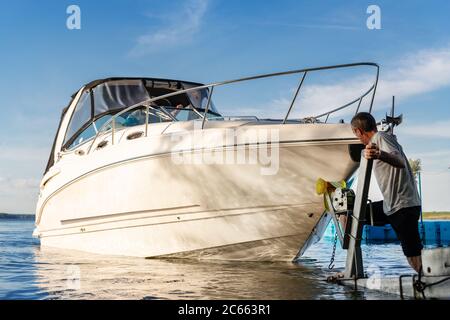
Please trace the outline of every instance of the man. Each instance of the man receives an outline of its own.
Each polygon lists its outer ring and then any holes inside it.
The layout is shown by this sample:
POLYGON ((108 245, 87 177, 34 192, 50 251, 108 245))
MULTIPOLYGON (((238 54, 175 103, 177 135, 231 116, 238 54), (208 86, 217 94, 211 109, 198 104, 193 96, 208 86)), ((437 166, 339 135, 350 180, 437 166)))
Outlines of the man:
POLYGON ((383 195, 384 201, 373 204, 373 216, 377 225, 390 223, 400 241, 404 253, 410 265, 415 271, 420 272, 422 264, 421 255, 422 245, 418 228, 418 220, 420 216, 421 208, 421 203, 416 186, 414 177, 408 161, 400 145, 394 135, 386 132, 378 132, 375 119, 370 113, 362 112, 355 115, 351 122, 353 132, 360 141, 365 145, 364 156, 367 159, 373 159, 373 171, 381 191, 383 195))

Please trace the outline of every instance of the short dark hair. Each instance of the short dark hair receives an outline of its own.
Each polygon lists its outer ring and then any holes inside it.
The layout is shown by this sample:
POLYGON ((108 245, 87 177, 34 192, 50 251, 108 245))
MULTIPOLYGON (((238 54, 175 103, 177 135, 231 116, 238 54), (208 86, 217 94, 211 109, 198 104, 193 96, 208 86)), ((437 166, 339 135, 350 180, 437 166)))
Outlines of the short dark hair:
POLYGON ((353 117, 351 121, 351 126, 356 129, 360 129, 364 131, 365 132, 375 131, 377 129, 376 122, 374 118, 370 113, 364 112, 360 112, 353 117))

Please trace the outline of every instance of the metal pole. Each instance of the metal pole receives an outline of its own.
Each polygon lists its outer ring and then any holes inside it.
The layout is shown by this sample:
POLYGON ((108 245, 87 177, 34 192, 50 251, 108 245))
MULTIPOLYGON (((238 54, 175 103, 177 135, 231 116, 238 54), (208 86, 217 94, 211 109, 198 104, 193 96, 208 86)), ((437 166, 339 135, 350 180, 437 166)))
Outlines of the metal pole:
MULTIPOLYGON (((422 172, 418 171, 419 192, 421 203, 421 208, 422 206, 422 195, 421 180, 421 173, 422 172)), ((423 223, 422 210, 421 211, 421 223, 423 223)))
POLYGON ((204 114, 204 116, 202 122, 202 128, 203 130, 204 126, 207 116, 207 112, 208 113, 211 100, 211 97, 213 93, 214 87, 215 86, 212 86, 208 97, 206 108, 204 114))
POLYGON ((149 105, 146 105, 146 110, 145 123, 146 121, 145 130, 145 137, 149 136, 148 135, 148 128, 149 112, 149 105))
POLYGON ((395 111, 394 113, 395 103, 395 96, 392 96, 392 104, 391 113, 391 117, 394 117, 395 111))
POLYGON ((361 240, 366 211, 367 203, 373 160, 366 160, 362 154, 361 156, 358 178, 358 183, 353 213, 351 217, 352 221, 350 234, 349 245, 347 252, 347 256, 345 272, 345 278, 351 278, 355 277, 355 279, 364 277, 363 262, 361 248, 361 240))
POLYGON ((422 203, 423 205, 422 196, 421 179, 421 173, 422 172, 418 171, 418 178, 419 192, 421 207, 420 217, 421 225, 421 232, 422 240, 425 244, 425 233, 423 221, 423 212, 422 203))
POLYGON ((378 83, 379 77, 379 67, 380 66, 376 65, 377 70, 375 82, 374 86, 374 90, 373 90, 370 104, 369 113, 373 112, 372 111, 374 100, 378 83))
POLYGON ((113 118, 112 125, 112 134, 111 138, 112 142, 112 145, 114 145, 114 140, 115 124, 115 118, 113 118))
POLYGON ((305 71, 299 84, 299 86, 298 86, 292 101, 287 113, 283 122, 283 124, 285 124, 290 113, 293 107, 299 92, 301 88, 307 74, 307 71, 305 71))
POLYGON ((355 113, 356 115, 359 111, 362 101, 363 97, 362 96, 359 100, 358 106, 356 111, 355 113))
MULTIPOLYGON (((395 112, 395 96, 392 96, 392 103, 391 114, 392 120, 393 120, 395 112)), ((393 122, 392 126, 392 130, 391 132, 393 135, 394 131, 394 128, 395 126, 393 122)))

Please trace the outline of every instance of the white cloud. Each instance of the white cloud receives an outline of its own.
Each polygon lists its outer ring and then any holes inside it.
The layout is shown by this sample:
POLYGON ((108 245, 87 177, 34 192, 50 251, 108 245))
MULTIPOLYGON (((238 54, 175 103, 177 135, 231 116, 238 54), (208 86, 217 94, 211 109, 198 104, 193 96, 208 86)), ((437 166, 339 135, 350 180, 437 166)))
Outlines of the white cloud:
MULTIPOLYGON (((444 48, 424 50, 399 58, 380 68, 380 76, 374 104, 374 109, 381 106, 389 106, 393 95, 398 100, 405 100, 417 95, 433 91, 450 85, 450 46, 444 48)), ((295 114, 301 117, 318 115, 338 107, 353 100, 370 88, 374 80, 374 73, 356 76, 333 84, 314 84, 308 85, 308 75, 294 109, 300 112, 295 114)), ((269 105, 279 104, 282 99, 285 107, 289 105, 292 89, 285 95, 289 98, 275 99, 269 105)), ((353 108, 349 108, 341 114, 350 114, 356 110, 356 103, 353 108)), ((363 101, 368 104, 370 100, 370 94, 363 101)), ((447 129, 444 135, 449 134, 447 129)))
POLYGON ((130 56, 142 56, 159 50, 171 48, 191 42, 195 34, 197 34, 200 28, 203 17, 207 10, 208 4, 208 0, 191 0, 186 3, 181 12, 174 13, 165 26, 138 37, 137 43, 130 52, 130 56))
POLYGON ((0 177, 0 191, 5 192, 9 192, 15 189, 36 189, 39 185, 40 181, 38 179, 30 178, 10 178, 0 177))
POLYGON ((444 48, 423 50, 417 53, 407 56, 400 60, 399 67, 395 69, 391 72, 387 71, 380 84, 380 92, 382 99, 390 98, 393 94, 402 99, 415 95, 432 91, 448 86, 450 83, 450 47, 444 48))
POLYGON ((40 179, 30 178, 22 178, 0 177, 0 212, 13 213, 34 213, 36 201, 38 197, 40 179))
POLYGON ((45 162, 48 158, 50 152, 51 146, 45 147, 17 146, 13 146, 9 145, 0 145, 0 161, 4 160, 7 161, 17 161, 36 162, 40 161, 41 162, 45 162))
POLYGON ((359 30, 362 28, 359 26, 348 25, 336 24, 324 23, 320 24, 308 23, 306 24, 278 22, 259 22, 255 24, 257 25, 266 26, 273 26, 290 27, 299 28, 318 29, 322 29, 343 30, 359 30))
MULTIPOLYGON (((427 157, 432 158, 440 158, 444 157, 446 158, 450 158, 450 150, 436 150, 438 151, 433 151, 417 153, 414 154, 414 157, 421 158, 427 157)), ((449 164, 450 166, 450 163, 449 164)))
POLYGON ((423 211, 450 211, 450 197, 448 197, 448 191, 450 184, 450 172, 430 173, 425 172, 421 175, 422 177, 422 189, 423 211))
POLYGON ((420 152, 410 153, 407 158, 419 159, 421 160, 422 168, 423 173, 435 174, 446 173, 450 173, 449 166, 450 168, 450 150, 442 149, 444 150, 437 150, 424 152, 420 152))
POLYGON ((49 152, 49 148, 44 148, 25 146, 8 146, 0 146, 0 212, 17 213, 33 213, 38 196, 40 179, 42 175, 49 152))
POLYGON ((448 197, 448 190, 450 186, 450 150, 442 149, 440 150, 436 150, 412 153, 408 154, 408 158, 420 159, 422 164, 421 178, 422 184, 422 193, 423 211, 450 211, 450 197, 448 197))
POLYGON ((447 121, 427 122, 426 124, 422 124, 410 125, 398 128, 398 132, 409 135, 414 136, 424 137, 443 138, 450 138, 450 120, 445 120, 447 121))
MULTIPOLYGON (((396 101, 406 100, 414 96, 434 91, 450 85, 450 46, 444 48, 424 50, 401 57, 380 68, 380 75, 374 103, 374 111, 389 107, 392 100, 392 96, 396 96, 396 101)), ((327 71, 311 73, 307 76, 299 95, 290 118, 316 116, 341 106, 355 99, 367 91, 375 81, 375 70, 371 73, 358 74, 349 78, 342 77, 333 83, 318 84, 311 79, 316 75, 322 80, 331 79, 327 77, 327 71)), ((236 106, 231 110, 243 114, 247 111, 259 116, 279 118, 285 115, 296 89, 292 87, 268 102, 259 105, 240 107, 236 106)), ((450 137, 450 122, 436 123, 435 128, 413 127, 408 132, 417 129, 416 133, 422 132, 429 135, 444 137, 450 137)), ((357 103, 335 115, 340 117, 350 115, 356 111, 357 103)), ((361 106, 361 110, 367 110, 371 99, 371 94, 365 97, 361 106)))
MULTIPOLYGON (((352 101, 369 89, 373 82, 366 77, 358 77, 358 79, 349 80, 335 84, 325 85, 316 85, 306 86, 302 91, 297 103, 300 116, 316 116, 341 106, 352 101)), ((355 104, 353 108, 350 108, 344 111, 344 114, 353 112, 356 110, 357 104, 355 104)), ((370 100, 370 96, 368 96, 363 100, 366 102, 370 100)))

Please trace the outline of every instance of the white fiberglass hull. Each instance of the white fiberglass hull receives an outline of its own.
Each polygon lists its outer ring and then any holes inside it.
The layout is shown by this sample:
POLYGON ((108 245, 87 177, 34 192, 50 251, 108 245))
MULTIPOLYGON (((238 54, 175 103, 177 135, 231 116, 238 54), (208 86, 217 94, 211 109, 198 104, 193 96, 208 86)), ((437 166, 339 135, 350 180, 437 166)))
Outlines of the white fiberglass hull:
MULTIPOLYGON (((130 141, 124 141, 84 156, 73 155, 56 164, 60 171, 46 183, 41 193, 37 209, 37 233, 43 246, 80 250, 94 253, 143 257, 167 256, 246 260, 292 260, 309 236, 323 213, 323 198, 315 194, 315 181, 320 177, 330 181, 346 179, 353 173, 358 164, 350 158, 349 145, 356 144, 348 125, 265 125, 260 127, 279 129, 279 144, 270 146, 271 152, 279 153, 276 174, 262 174, 260 164, 216 163, 188 163, 173 161, 174 146, 166 150, 160 149, 170 145, 169 140, 164 140, 165 134, 146 137, 130 141)), ((202 140, 207 147, 223 128, 205 129, 207 137, 202 140)), ((242 148, 258 150, 263 146, 249 143, 242 148)), ((223 147, 217 146, 203 151, 210 155, 223 147)), ((255 129, 255 125, 243 126, 239 124, 246 135, 245 129, 255 129)), ((225 150, 232 151, 239 147, 230 144, 225 150)), ((195 149, 184 153, 189 155, 200 152, 195 149)), ((178 144, 181 151, 187 149, 178 144)))

